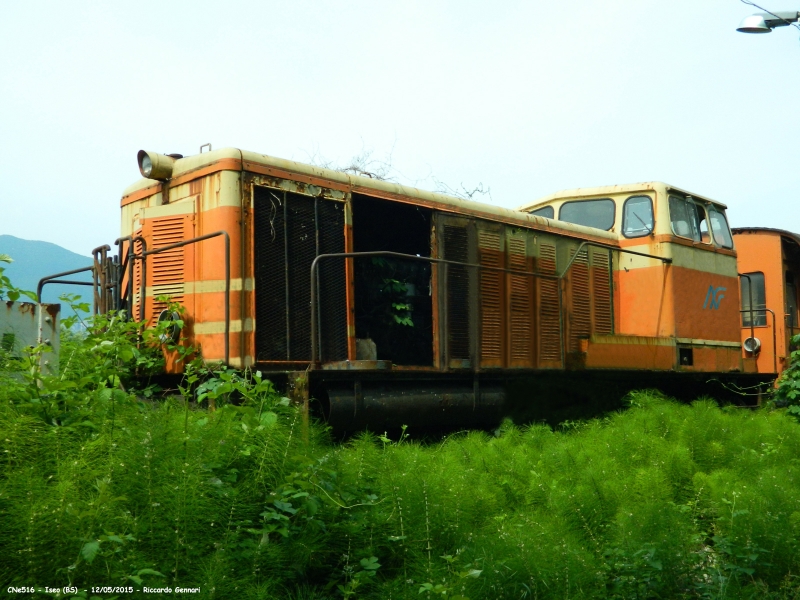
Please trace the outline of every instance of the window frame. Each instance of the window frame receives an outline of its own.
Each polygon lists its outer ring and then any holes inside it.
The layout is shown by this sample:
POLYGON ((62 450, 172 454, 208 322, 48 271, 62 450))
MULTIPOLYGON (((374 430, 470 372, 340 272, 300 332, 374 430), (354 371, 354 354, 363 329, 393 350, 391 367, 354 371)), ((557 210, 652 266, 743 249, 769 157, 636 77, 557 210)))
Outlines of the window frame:
POLYGON ((733 236, 724 209, 720 209, 711 203, 706 210, 707 219, 710 233, 715 246, 721 248, 731 250, 734 248, 733 236), (717 240, 717 236, 714 230, 710 214, 712 211, 721 216, 727 229, 727 234, 730 241, 730 245, 726 245, 717 240))
POLYGON ((627 198, 624 202, 622 208, 622 225, 621 232, 624 237, 630 239, 649 236, 655 233, 656 222, 653 198, 649 195, 645 194, 638 194, 627 198), (650 208, 652 225, 649 232, 634 235, 628 235, 626 232, 626 208, 629 201, 638 198, 647 198, 650 203, 650 208))
POLYGON ((702 234, 700 230, 700 221, 688 223, 694 233, 696 227, 697 238, 695 238, 693 234, 687 235, 678 234, 675 229, 672 207, 670 201, 674 198, 684 203, 684 205, 691 205, 691 209, 696 215, 698 206, 701 206, 692 198, 672 193, 668 195, 668 209, 670 221, 670 229, 673 235, 680 238, 689 240, 693 243, 702 243, 702 234))
MULTIPOLYGON (((740 307, 743 312, 740 313, 741 329, 758 328, 768 328, 766 293, 766 278, 763 271, 752 271, 754 272, 742 273, 750 277, 740 277, 740 307), (749 288, 753 285, 753 276, 760 275, 761 279, 764 302, 763 307, 764 308, 749 307, 750 298, 749 294, 745 294, 744 283, 746 281, 749 288), (749 320, 752 309, 753 319, 752 326, 749 320), (744 306, 747 301, 748 307, 744 306), (763 312, 763 316, 758 315, 763 312)), ((756 298, 755 293, 753 296, 755 302, 756 298)))
POLYGON ((530 215, 538 216, 552 220, 555 220, 555 211, 553 205, 548 205, 537 209, 535 209, 529 212, 530 215), (550 217, 542 214, 536 214, 542 211, 548 210, 552 213, 550 217))
POLYGON ((612 231, 616 223, 616 219, 617 205, 614 199, 610 197, 606 197, 602 198, 598 198, 564 201, 559 208, 558 216, 558 220, 568 223, 586 227, 596 228, 597 229, 607 231, 612 231), (582 224, 564 220, 562 217, 562 213, 565 206, 572 204, 577 204, 593 202, 604 202, 606 201, 611 202, 613 208, 612 213, 612 221, 610 226, 605 229, 582 224))

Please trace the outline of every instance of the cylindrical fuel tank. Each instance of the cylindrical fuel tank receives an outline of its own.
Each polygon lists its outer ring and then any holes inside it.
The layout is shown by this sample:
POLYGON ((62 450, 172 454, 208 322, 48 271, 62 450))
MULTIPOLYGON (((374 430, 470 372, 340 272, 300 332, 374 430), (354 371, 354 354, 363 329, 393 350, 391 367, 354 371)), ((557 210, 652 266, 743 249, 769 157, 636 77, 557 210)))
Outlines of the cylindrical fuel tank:
POLYGON ((483 384, 477 385, 452 385, 438 383, 405 385, 400 384, 382 385, 355 382, 349 385, 336 385, 328 388, 329 409, 328 422, 336 432, 352 432, 362 430, 381 431, 397 429, 404 425, 408 426, 410 431, 449 430, 464 428, 490 428, 499 424, 502 417, 505 400, 505 391, 502 385, 483 384))

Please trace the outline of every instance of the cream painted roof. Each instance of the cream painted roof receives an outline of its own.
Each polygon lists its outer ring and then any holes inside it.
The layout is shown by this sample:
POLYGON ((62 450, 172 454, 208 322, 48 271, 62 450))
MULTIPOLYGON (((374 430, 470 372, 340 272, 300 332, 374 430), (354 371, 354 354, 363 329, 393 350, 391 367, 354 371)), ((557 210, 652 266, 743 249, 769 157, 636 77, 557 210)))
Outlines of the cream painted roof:
MULTIPOLYGON (((173 169, 173 178, 207 166, 224 159, 239 159, 300 174, 312 176, 340 183, 350 188, 369 188, 437 204, 443 209, 449 209, 453 212, 469 211, 483 213, 487 219, 495 219, 507 222, 513 221, 525 226, 541 229, 549 229, 556 233, 560 230, 567 233, 606 239, 613 243, 619 239, 615 234, 588 227, 548 219, 515 210, 458 198, 440 193, 426 191, 392 182, 374 179, 252 152, 231 148, 225 148, 176 160, 173 169)), ((152 186, 156 194, 160 182, 148 179, 141 179, 124 190, 123 197, 135 192, 152 186)))
POLYGON ((606 197, 611 195, 633 193, 649 191, 672 191, 691 196, 696 199, 714 204, 724 209, 728 207, 724 204, 711 199, 662 182, 654 181, 650 182, 581 188, 563 190, 541 198, 533 202, 519 206, 516 210, 528 211, 540 205, 545 204, 554 200, 589 197, 606 197))

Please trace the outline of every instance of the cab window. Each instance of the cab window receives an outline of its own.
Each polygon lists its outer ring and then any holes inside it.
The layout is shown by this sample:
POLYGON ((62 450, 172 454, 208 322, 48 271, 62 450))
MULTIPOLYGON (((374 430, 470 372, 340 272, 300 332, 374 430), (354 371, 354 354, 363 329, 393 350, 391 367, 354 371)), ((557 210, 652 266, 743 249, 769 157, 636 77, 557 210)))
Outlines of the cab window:
POLYGON ((767 326, 767 320, 765 290, 765 281, 763 272, 752 272, 740 277, 742 317, 742 327, 751 327, 751 321, 753 326, 767 326))
POLYGON ((724 248, 733 248, 733 242, 729 227, 724 213, 711 205, 708 210, 708 215, 715 243, 724 248))
POLYGON ((609 230, 613 227, 615 219, 615 203, 611 198, 594 200, 566 202, 561 207, 559 213, 559 220, 571 223, 605 230, 609 230))
POLYGON ((630 238, 640 237, 651 234, 654 228, 654 221, 652 199, 648 196, 634 196, 627 199, 623 206, 623 227, 622 232, 625 237, 630 238))
POLYGON ((550 219, 554 219, 554 208, 551 206, 545 206, 545 207, 531 211, 530 210, 530 214, 543 217, 550 219))
POLYGON ((669 205, 672 231, 675 235, 691 239, 697 242, 701 242, 701 222, 698 209, 703 210, 692 201, 682 197, 669 195, 669 205))

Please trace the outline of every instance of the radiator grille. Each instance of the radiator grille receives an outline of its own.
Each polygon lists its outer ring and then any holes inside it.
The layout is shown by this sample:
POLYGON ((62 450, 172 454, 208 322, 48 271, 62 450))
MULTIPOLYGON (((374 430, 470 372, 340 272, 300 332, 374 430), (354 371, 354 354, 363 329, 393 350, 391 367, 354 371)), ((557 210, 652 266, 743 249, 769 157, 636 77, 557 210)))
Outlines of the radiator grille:
MULTIPOLYGON (((584 247, 573 261, 569 274, 571 306, 570 317, 570 351, 580 351, 580 339, 587 339, 591 333, 591 297, 589 279, 588 250, 584 247)), ((570 258, 574 256, 576 250, 572 249, 570 253, 570 258)))
POLYGON ((278 360, 288 360, 287 327, 288 321, 286 297, 287 276, 285 257, 284 194, 256 188, 254 203, 254 272, 256 284, 256 327, 255 331, 257 359, 265 361, 278 360))
MULTIPOLYGON (((558 281, 550 279, 539 279, 540 291, 540 312, 539 316, 540 328, 540 356, 542 360, 553 361, 561 361, 561 349, 559 315, 558 281)), ((541 244, 540 248, 539 269, 540 274, 556 275, 556 249, 554 245, 546 244, 541 244)))
MULTIPOLYGON (((152 321, 156 320, 161 312, 167 308, 167 303, 155 299, 159 296, 169 296, 173 302, 184 303, 184 285, 185 247, 180 247, 149 256, 151 268, 152 280, 148 281, 148 287, 152 287, 152 301, 149 313, 149 317, 152 321)), ((185 216, 154 218, 152 225, 153 250, 172 244, 180 242, 186 239, 184 228, 185 216)))
MULTIPOLYGON (((311 360, 311 351, 310 328, 311 324, 310 299, 310 270, 311 264, 317 254, 316 224, 313 198, 298 196, 286 193, 286 234, 288 242, 288 261, 289 337, 290 347, 289 360, 311 360)), ((321 269, 333 268, 333 264, 323 264, 321 269)))
MULTIPOLYGON (((329 259, 320 265, 319 270, 318 288, 319 292, 318 299, 320 318, 318 329, 321 338, 319 344, 322 361, 347 360, 347 314, 345 261, 341 259, 329 259)), ((323 254, 344 252, 345 247, 344 232, 344 204, 330 201, 318 200, 319 253, 323 254)))
MULTIPOLYGON (((344 252, 344 204, 286 192, 256 188, 254 203, 256 303, 256 345, 257 361, 308 361, 311 357, 310 267, 317 254, 344 252)), ((318 269, 318 322, 320 357, 323 361, 343 360, 347 359, 347 311, 344 260, 328 258, 320 263, 318 269)))
MULTIPOLYGON (((469 306, 469 278, 468 267, 456 265, 447 265, 447 327, 448 357, 456 359, 470 359, 469 306)), ((444 259, 462 262, 468 262, 469 254, 467 229, 464 227, 444 225, 444 259)))
MULTIPOLYGON (((133 260, 133 283, 131 291, 131 298, 130 305, 132 308, 132 317, 137 320, 142 320, 145 316, 141 309, 142 264, 142 260, 133 260)), ((143 245, 141 240, 136 240, 134 244, 134 251, 136 255, 141 255, 143 251, 143 245)), ((142 230, 140 229, 133 233, 134 238, 142 236, 142 230)))
POLYGON ((600 334, 613 334, 613 317, 610 272, 610 257, 608 252, 594 251, 592 258, 592 292, 594 308, 594 332, 600 334))
MULTIPOLYGON (((531 336, 532 277, 517 275, 510 275, 511 343, 511 361, 522 361, 526 363, 530 362, 531 336)), ((517 238, 511 237, 509 241, 509 267, 513 270, 523 271, 527 270, 526 252, 526 243, 524 238, 517 238)))
MULTIPOLYGON (((481 269, 480 274, 481 339, 481 366, 501 366, 502 360, 503 337, 502 333, 503 317, 503 272, 481 269)), ((500 250, 500 234, 492 231, 478 230, 479 260, 481 265, 496 268, 502 268, 502 254, 500 250)))

